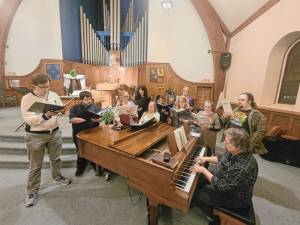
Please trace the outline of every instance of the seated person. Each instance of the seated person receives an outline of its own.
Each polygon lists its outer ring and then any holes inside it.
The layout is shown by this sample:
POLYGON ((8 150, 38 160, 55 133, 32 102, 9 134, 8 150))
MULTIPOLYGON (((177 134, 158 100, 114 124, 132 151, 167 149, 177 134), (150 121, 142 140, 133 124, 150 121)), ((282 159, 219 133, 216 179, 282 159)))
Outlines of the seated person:
POLYGON ((217 156, 209 157, 202 157, 196 158, 197 162, 192 169, 193 172, 201 174, 193 198, 192 202, 198 206, 208 217, 211 221, 210 224, 219 224, 219 218, 213 214, 213 207, 220 207, 238 210, 245 208, 251 205, 252 202, 253 188, 257 178, 258 172, 258 168, 256 160, 250 152, 250 139, 249 134, 242 129, 230 128, 225 133, 225 137, 224 144, 227 151, 223 155, 216 157, 217 156), (216 165, 212 171, 210 171, 201 165, 208 162, 216 165))
MULTIPOLYGON (((129 92, 126 90, 121 90, 120 93, 119 99, 115 108, 114 117, 115 117, 114 121, 115 120, 117 126, 120 127, 123 125, 121 122, 119 114, 119 109, 118 111, 119 106, 134 106, 135 104, 131 101, 129 101, 130 97, 129 92)), ((133 114, 131 114, 133 120, 135 121, 138 117, 137 113, 133 114)))
POLYGON ((167 118, 170 114, 169 110, 166 104, 166 108, 164 105, 165 105, 164 103, 164 99, 162 95, 157 95, 156 99, 157 107, 158 111, 160 115, 160 121, 165 122, 167 122, 167 118))
POLYGON ((148 105, 148 111, 144 112, 142 116, 139 121, 140 124, 142 124, 146 122, 154 117, 157 123, 158 122, 160 121, 160 115, 157 110, 157 107, 155 101, 150 101, 148 105))

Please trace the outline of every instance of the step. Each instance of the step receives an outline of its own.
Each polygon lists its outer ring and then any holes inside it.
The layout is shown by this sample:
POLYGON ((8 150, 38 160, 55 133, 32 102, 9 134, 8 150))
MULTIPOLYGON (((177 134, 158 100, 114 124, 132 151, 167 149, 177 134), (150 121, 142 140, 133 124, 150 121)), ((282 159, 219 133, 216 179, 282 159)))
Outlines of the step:
MULTIPOLYGON (((24 141, 23 143, 4 141, 0 141, 0 156, 1 158, 1 154, 5 154, 10 155, 8 154, 22 155, 26 155, 27 153, 26 147, 24 141)), ((63 143, 62 146, 62 155, 65 155, 76 154, 76 148, 74 143, 63 143)))
MULTIPOLYGON (((6 135, 4 134, 0 135, 0 142, 4 141, 5 142, 15 142, 24 143, 24 140, 25 134, 16 133, 15 135, 13 134, 6 135)), ((63 143, 73 143, 73 140, 71 136, 63 136, 62 139, 63 139, 63 143)))
MULTIPOLYGON (((28 159, 26 155, 17 155, 5 154, 1 154, 0 157, 0 168, 19 169, 27 169, 28 167, 28 159)), ((60 157, 62 162, 62 168, 67 168, 76 167, 76 165, 77 155, 73 154, 74 155, 63 155, 60 157)), ((50 165, 48 155, 45 155, 43 164, 43 168, 49 168, 50 165)))

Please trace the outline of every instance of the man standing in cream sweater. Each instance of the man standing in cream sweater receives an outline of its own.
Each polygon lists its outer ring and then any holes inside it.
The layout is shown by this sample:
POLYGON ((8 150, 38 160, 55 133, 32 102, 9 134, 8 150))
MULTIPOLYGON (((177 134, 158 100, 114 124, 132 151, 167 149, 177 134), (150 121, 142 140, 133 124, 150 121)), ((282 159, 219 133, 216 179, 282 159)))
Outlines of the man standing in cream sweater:
POLYGON ((29 207, 36 204, 38 191, 40 186, 41 178, 41 172, 45 150, 47 147, 50 163, 51 173, 54 183, 58 183, 63 185, 67 185, 71 183, 71 180, 61 175, 61 162, 60 158, 62 147, 62 141, 61 132, 58 126, 58 112, 49 111, 44 113, 38 113, 27 111, 34 102, 39 102, 58 105, 63 105, 59 97, 56 93, 49 91, 50 85, 50 78, 45 74, 38 74, 33 77, 31 82, 33 87, 32 91, 24 96, 21 101, 21 113, 26 125, 25 129, 26 133, 25 138, 29 163, 29 169, 27 187, 28 196, 25 201, 25 207, 29 207))

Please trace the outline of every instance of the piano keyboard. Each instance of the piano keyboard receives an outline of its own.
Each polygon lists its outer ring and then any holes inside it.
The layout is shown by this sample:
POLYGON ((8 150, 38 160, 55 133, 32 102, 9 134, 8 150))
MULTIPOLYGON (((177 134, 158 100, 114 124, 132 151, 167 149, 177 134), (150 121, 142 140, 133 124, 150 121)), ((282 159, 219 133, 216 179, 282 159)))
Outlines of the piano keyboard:
POLYGON ((195 149, 190 158, 185 161, 182 165, 183 167, 179 170, 179 174, 178 178, 175 182, 175 186, 176 186, 180 189, 188 193, 189 193, 193 183, 196 176, 196 173, 192 173, 190 170, 194 165, 196 163, 195 160, 197 157, 202 156, 204 155, 205 151, 205 147, 200 147, 200 146, 195 149))

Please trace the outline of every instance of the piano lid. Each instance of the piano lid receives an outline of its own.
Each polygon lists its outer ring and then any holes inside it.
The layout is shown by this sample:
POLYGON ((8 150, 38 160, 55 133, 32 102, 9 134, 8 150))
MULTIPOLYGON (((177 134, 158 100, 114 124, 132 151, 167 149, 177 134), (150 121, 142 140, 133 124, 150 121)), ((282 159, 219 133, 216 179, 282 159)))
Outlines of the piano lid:
POLYGON ((135 132, 128 129, 117 131, 119 130, 113 130, 110 126, 106 126, 92 129, 81 132, 76 136, 80 139, 85 140, 96 145, 106 147, 110 147, 117 150, 130 155, 134 157, 138 156, 147 150, 152 146, 162 140, 167 138, 168 134, 176 128, 164 123, 160 123, 154 126, 146 128, 135 132))

